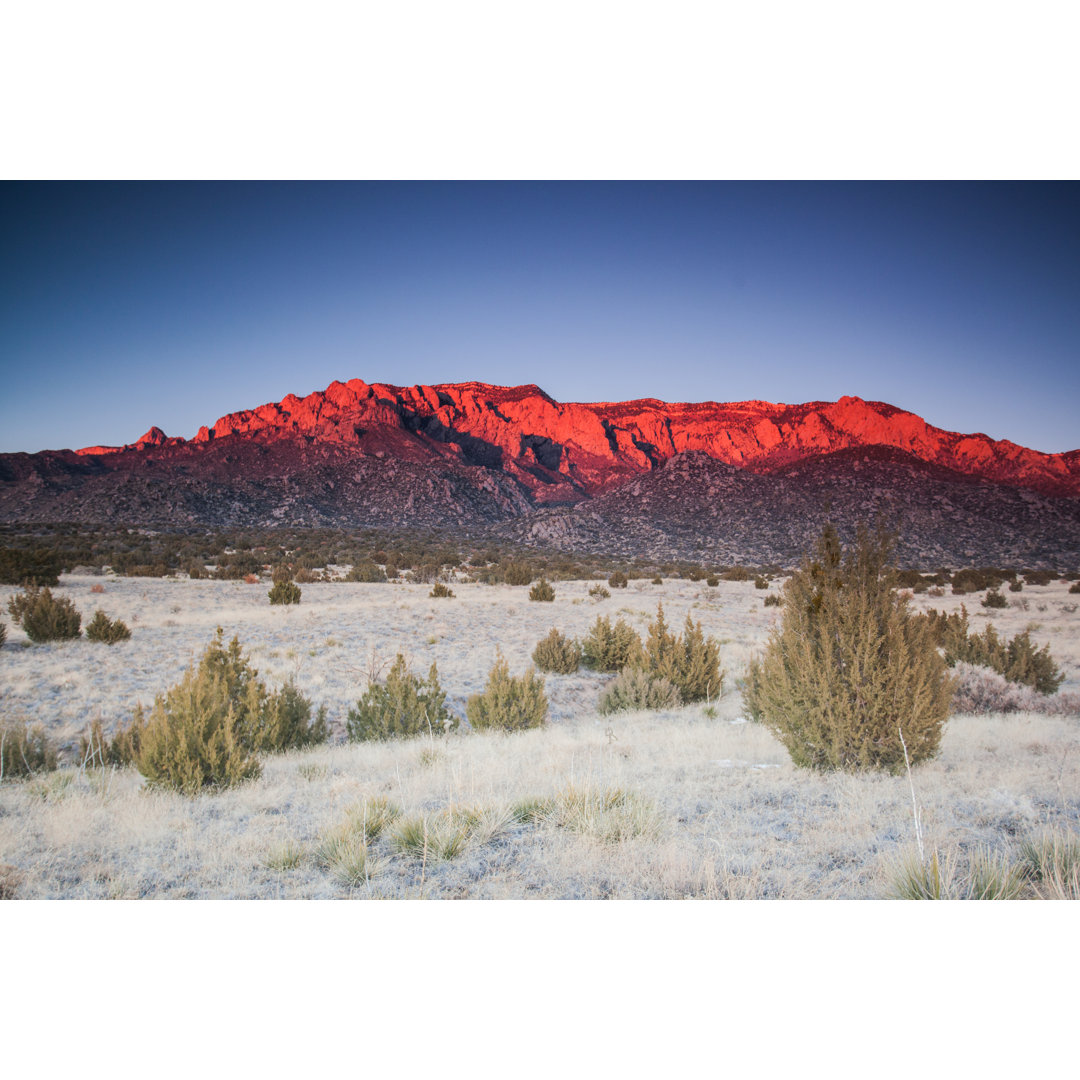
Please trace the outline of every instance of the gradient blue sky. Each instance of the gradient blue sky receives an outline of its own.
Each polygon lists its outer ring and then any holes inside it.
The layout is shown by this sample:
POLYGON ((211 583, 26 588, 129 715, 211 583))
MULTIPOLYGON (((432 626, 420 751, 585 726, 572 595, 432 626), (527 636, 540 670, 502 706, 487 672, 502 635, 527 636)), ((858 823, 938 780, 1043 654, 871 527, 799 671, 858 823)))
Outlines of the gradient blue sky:
POLYGON ((506 384, 535 382, 558 400, 833 400, 845 394, 891 402, 949 430, 980 431, 1049 452, 1080 448, 1080 185, 1073 183, 617 183, 285 183, 0 184, 0 452, 132 442, 153 424, 187 438, 225 413, 356 377, 402 385, 477 380, 506 384))

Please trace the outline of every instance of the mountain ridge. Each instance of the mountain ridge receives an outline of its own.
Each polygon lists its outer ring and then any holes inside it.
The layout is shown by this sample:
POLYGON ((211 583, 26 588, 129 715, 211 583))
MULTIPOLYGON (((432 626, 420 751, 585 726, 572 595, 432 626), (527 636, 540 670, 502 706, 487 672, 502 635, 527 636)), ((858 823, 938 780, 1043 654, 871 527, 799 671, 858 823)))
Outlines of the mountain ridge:
POLYGON ((763 474, 799 461, 853 447, 889 446, 959 473, 1053 495, 1080 496, 1080 449, 1050 455, 980 433, 959 433, 932 426, 916 414, 886 403, 845 396, 835 402, 773 403, 761 401, 668 403, 654 398, 592 403, 558 402, 533 383, 509 388, 480 382, 402 386, 352 379, 345 383, 334 381, 324 390, 226 414, 187 440, 152 427, 137 442, 120 447, 92 446, 74 452, 85 457, 205 444, 236 436, 264 439, 293 434, 364 451, 364 436, 373 428, 409 433, 428 445, 439 444, 465 464, 500 468, 514 476, 538 505, 579 501, 615 487, 636 474, 649 472, 678 453, 699 450, 720 461, 763 474))

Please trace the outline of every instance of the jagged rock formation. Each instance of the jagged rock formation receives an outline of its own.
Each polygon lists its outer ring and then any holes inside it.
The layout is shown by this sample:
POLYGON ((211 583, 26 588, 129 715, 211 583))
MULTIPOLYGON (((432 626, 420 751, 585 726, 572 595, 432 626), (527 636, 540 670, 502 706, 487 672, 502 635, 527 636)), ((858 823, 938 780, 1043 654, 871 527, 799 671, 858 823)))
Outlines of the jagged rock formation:
POLYGON ((523 540, 604 551, 746 562, 791 561, 827 515, 841 521, 883 514, 902 519, 909 557, 926 564, 1014 560, 1031 566, 1064 559, 1080 563, 1080 451, 1045 455, 1005 441, 944 431, 889 405, 852 398, 794 405, 761 402, 668 404, 655 400, 589 404, 557 403, 536 386, 501 387, 472 383, 404 388, 355 380, 223 417, 188 440, 152 428, 132 445, 0 456, 0 521, 116 522, 171 527, 244 524, 441 526, 474 531, 494 528, 523 540))

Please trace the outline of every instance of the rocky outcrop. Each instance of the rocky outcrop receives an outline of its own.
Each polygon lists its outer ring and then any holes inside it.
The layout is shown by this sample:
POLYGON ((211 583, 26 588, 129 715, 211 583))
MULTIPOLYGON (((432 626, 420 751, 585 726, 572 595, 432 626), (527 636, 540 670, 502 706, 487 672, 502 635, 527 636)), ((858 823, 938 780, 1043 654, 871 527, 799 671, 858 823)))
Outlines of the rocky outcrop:
MULTIPOLYGON (((933 427, 916 415, 885 404, 847 396, 837 401, 790 405, 761 402, 670 404, 653 399, 589 404, 556 402, 536 386, 501 387, 477 382, 406 388, 354 379, 299 398, 291 394, 281 401, 227 415, 199 431, 190 442, 199 446, 231 437, 270 440, 284 436, 303 437, 324 445, 374 451, 387 442, 415 459, 436 445, 463 464, 499 469, 513 478, 537 505, 569 503, 618 487, 633 476, 649 472, 677 454, 697 450, 718 461, 761 474, 841 450, 883 445, 971 477, 1057 495, 1080 495, 1080 450, 1057 454, 1045 454, 981 434, 960 434, 933 427)), ((181 446, 186 442, 153 428, 138 441, 121 448, 91 447, 78 451, 81 456, 181 446)))

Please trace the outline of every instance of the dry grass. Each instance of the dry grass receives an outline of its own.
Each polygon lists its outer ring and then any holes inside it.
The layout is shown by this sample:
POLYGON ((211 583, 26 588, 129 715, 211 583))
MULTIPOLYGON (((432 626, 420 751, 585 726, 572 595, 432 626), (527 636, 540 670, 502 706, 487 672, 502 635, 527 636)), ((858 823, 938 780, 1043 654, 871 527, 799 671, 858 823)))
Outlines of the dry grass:
MULTIPOLYGON (((888 895, 896 863, 914 840, 908 779, 883 775, 818 774, 794 769, 780 744, 758 725, 741 721, 741 697, 734 688, 713 704, 714 718, 698 707, 600 717, 594 709, 606 676, 582 673, 546 679, 554 723, 514 735, 459 733, 441 739, 330 746, 265 759, 262 778, 234 790, 189 799, 146 790, 134 771, 67 768, 59 774, 6 783, 0 789, 0 893, 22 897, 220 897, 870 898, 888 895), (395 841, 396 830, 418 821, 428 852, 395 841)), ((0 713, 39 722, 73 742, 96 711, 110 728, 138 696, 145 701, 172 681, 220 624, 240 638, 270 683, 298 668, 299 687, 340 719, 362 691, 372 644, 386 657, 404 646, 420 665, 436 659, 453 708, 482 686, 498 642, 514 668, 525 667, 534 644, 553 625, 580 635, 596 616, 584 583, 561 583, 553 604, 527 604, 513 589, 461 585, 432 628, 425 587, 312 584, 298 610, 273 613, 233 583, 116 581, 109 584, 110 616, 139 615, 133 640, 104 651, 79 643, 4 649, 0 713), (206 591, 203 602, 178 596, 190 585, 206 591), (79 706, 85 688, 93 711, 79 706)), ((965 880, 980 875, 991 884, 1043 836, 1057 836, 1061 851, 1074 851, 1080 818, 1080 726, 1076 718, 1016 713, 949 719, 938 758, 913 771, 928 851, 938 851, 965 880)), ((632 589, 600 604, 643 625, 654 614, 657 593, 674 619, 692 610, 706 631, 722 639, 722 663, 737 678, 776 614, 756 604, 752 582, 722 582, 717 589, 670 581, 639 602, 632 589)), ((1057 613, 1033 637, 1049 641, 1068 678, 1064 690, 1080 690, 1076 616, 1057 613)), ((1076 855, 1050 856, 1025 887, 1039 896, 1076 895, 1076 855)), ((1011 635, 1025 626, 1010 608, 1000 613, 1001 629, 1011 635)), ((1053 606, 1063 585, 1025 591, 1053 606)))

